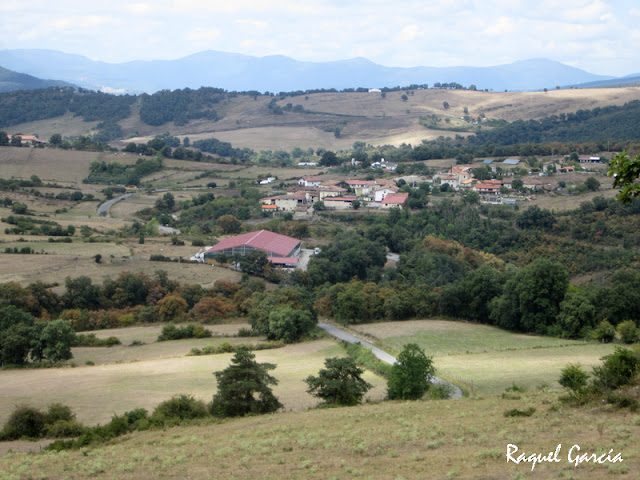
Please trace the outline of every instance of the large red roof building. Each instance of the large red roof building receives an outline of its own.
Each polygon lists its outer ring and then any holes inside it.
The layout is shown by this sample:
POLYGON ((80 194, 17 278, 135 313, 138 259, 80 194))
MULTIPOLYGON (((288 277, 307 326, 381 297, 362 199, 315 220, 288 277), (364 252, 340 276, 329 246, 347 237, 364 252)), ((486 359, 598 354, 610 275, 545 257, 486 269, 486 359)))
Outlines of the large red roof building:
POLYGON ((227 256, 239 255, 243 256, 255 250, 264 251, 270 257, 279 258, 298 257, 300 252, 300 240, 295 238, 275 233, 265 230, 260 230, 227 238, 221 241, 217 244, 209 249, 204 254, 205 258, 211 258, 223 254, 227 256))

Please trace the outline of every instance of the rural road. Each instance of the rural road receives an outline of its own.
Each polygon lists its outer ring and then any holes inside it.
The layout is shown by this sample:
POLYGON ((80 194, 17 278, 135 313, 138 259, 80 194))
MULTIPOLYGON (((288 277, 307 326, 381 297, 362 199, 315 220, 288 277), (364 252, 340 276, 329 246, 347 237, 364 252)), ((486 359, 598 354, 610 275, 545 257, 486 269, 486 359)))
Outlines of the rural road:
MULTIPOLYGON (((370 343, 360 339, 346 331, 333 325, 319 322, 317 326, 336 338, 343 340, 349 343, 357 343, 372 351, 375 356, 386 363, 393 365, 397 362, 397 359, 393 356, 375 346, 370 343)), ((433 376, 432 383, 437 385, 442 384, 450 385, 452 392, 451 398, 458 399, 462 397, 462 392, 460 388, 450 383, 439 377, 433 376)))
POLYGON ((102 204, 98 206, 97 213, 99 216, 108 217, 110 207, 116 203, 132 196, 134 194, 130 193, 129 194, 125 194, 107 201, 102 204))

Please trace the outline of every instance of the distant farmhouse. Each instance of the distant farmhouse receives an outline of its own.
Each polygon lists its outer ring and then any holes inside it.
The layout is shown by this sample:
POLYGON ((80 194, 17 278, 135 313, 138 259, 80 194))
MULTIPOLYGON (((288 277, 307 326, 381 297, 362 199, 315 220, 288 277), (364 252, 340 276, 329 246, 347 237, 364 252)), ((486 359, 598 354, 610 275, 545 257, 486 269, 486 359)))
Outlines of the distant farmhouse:
POLYGON ((269 261, 275 264, 288 265, 297 264, 301 246, 301 241, 295 238, 275 233, 265 230, 261 230, 226 238, 207 250, 204 254, 205 261, 208 259, 212 259, 219 255, 224 255, 230 257, 234 255, 239 255, 244 256, 253 251, 261 251, 267 254, 269 261))

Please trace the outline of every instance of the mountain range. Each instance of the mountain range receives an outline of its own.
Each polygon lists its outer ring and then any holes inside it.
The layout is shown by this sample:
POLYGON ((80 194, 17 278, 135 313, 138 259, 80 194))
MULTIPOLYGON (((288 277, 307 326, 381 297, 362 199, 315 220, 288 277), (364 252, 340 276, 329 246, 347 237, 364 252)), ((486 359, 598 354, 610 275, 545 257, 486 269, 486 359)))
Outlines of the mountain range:
POLYGON ((197 88, 204 86, 223 88, 232 91, 269 91, 273 92, 331 88, 340 89, 362 87, 387 87, 455 82, 467 87, 473 84, 477 89, 499 91, 520 91, 549 89, 589 83, 595 85, 604 81, 616 81, 615 77, 598 75, 548 59, 532 59, 489 67, 416 67, 406 68, 382 66, 364 58, 325 62, 300 61, 281 55, 259 57, 209 50, 173 60, 157 60, 110 63, 92 60, 84 56, 43 49, 0 50, 0 67, 40 78, 53 78, 79 86, 109 92, 153 92, 165 89, 197 88))

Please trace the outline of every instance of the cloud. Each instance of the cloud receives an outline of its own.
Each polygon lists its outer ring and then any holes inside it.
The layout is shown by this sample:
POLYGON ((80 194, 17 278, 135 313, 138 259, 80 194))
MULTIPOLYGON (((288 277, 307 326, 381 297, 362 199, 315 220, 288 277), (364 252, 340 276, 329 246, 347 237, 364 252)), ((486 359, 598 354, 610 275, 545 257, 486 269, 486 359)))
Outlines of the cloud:
POLYGON ((509 18, 504 16, 500 16, 496 22, 486 28, 483 33, 489 36, 498 36, 507 34, 513 32, 515 28, 513 21, 509 18))
POLYGON ((417 24, 411 24, 413 25, 408 25, 403 28, 400 32, 397 37, 399 40, 404 42, 413 40, 415 38, 423 35, 423 33, 420 29, 417 24))
POLYGON ((130 4, 128 3, 123 6, 128 12, 139 15, 146 15, 152 13, 154 10, 154 5, 149 3, 134 3, 130 4))
POLYGON ((201 28, 196 28, 195 30, 187 35, 187 38, 191 40, 212 40, 217 38, 221 35, 221 31, 216 28, 207 28, 209 29, 201 28))

